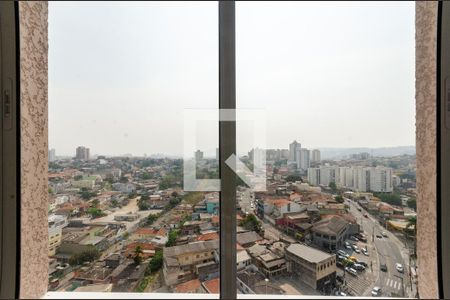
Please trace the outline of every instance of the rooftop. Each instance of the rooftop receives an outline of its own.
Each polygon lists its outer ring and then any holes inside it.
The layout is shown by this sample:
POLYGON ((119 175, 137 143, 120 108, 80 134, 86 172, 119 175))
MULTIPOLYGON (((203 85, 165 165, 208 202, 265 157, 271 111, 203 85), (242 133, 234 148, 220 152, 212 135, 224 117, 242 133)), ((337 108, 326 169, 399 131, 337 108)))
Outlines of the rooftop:
POLYGON ((302 244, 291 244, 286 250, 294 255, 298 257, 300 257, 312 263, 318 263, 328 259, 333 256, 327 253, 302 244))

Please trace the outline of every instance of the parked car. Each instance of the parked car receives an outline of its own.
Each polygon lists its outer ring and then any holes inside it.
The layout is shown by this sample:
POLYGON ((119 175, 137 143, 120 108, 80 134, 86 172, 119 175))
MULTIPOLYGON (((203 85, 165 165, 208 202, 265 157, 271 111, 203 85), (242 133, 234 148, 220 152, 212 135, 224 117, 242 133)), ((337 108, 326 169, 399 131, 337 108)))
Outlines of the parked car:
POLYGON ((383 231, 382 233, 381 233, 383 237, 388 237, 387 233, 383 231))
POLYGON ((380 239, 382 238, 382 235, 378 234, 375 236, 380 239))
POLYGON ((344 260, 347 258, 345 256, 339 255, 338 254, 338 258, 337 256, 338 260, 344 260))
POLYGON ((353 247, 349 244, 347 244, 346 243, 345 248, 351 250, 352 248, 353 247))
MULTIPOLYGON (((355 243, 354 245, 352 245, 353 250, 356 252, 356 251, 360 249, 358 247, 355 243)), ((357 253, 358 253, 358 252, 357 251, 357 253)))
POLYGON ((368 264, 366 262, 362 261, 358 261, 358 264, 360 264, 364 266, 366 269, 368 266, 368 264))
POLYGON ((349 256, 351 257, 347 258, 355 262, 357 261, 357 258, 353 256, 349 256))
POLYGON ((360 241, 359 240, 356 236, 351 236, 350 239, 356 242, 360 241))
POLYGON ((365 256, 369 256, 369 252, 364 248, 361 250, 362 252, 365 256))
POLYGON ((363 215, 365 216, 363 217, 368 218, 368 215, 366 214, 363 215))
POLYGON ((366 270, 365 269, 365 268, 362 264, 358 263, 355 263, 353 266, 354 269, 360 271, 366 270))
POLYGON ((398 272, 403 273, 404 272, 404 268, 403 268, 402 264, 398 263, 396 263, 396 268, 398 272))
POLYGON ((341 256, 345 256, 346 254, 346 252, 342 250, 339 250, 338 249, 337 254, 341 256))
POLYGON ((371 294, 376 297, 380 295, 381 295, 381 288, 377 286, 375 286, 372 290, 371 294))
POLYGON ((380 266, 380 270, 384 272, 387 272, 387 265, 385 264, 381 264, 380 266))
POLYGON ((355 276, 357 276, 357 271, 354 269, 349 267, 345 267, 345 271, 346 271, 352 275, 355 276))

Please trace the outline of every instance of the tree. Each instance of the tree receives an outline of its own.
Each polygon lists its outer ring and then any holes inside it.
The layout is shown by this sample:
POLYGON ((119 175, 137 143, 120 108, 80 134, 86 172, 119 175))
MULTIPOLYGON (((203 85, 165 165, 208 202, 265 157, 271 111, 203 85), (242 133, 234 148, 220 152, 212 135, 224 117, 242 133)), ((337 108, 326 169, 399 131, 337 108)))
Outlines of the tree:
POLYGON ((335 198, 335 200, 339 203, 343 203, 344 201, 344 199, 341 195, 337 195, 335 198))
POLYGON ((88 209, 87 212, 93 219, 101 217, 105 215, 105 213, 101 212, 103 211, 99 209, 94 207, 92 207, 88 209))
POLYGON ((147 218, 147 225, 151 225, 158 219, 160 215, 158 214, 150 214, 147 218))
POLYGON ((330 181, 329 186, 334 194, 335 193, 337 192, 337 187, 335 182, 331 182, 330 181))
POLYGON ((408 207, 413 209, 416 210, 417 208, 416 200, 415 198, 411 198, 407 200, 407 205, 408 207))
POLYGON ((82 175, 75 175, 74 178, 75 181, 81 180, 83 177, 82 175))
POLYGON ((374 193, 374 196, 378 198, 382 201, 392 205, 401 206, 402 204, 402 202, 399 194, 397 193, 374 193))
POLYGON ((153 177, 153 176, 147 172, 144 172, 142 175, 142 179, 146 180, 154 178, 153 177))
POLYGON ((121 176, 120 180, 118 180, 122 183, 128 183, 128 177, 124 176, 121 176))
POLYGON ((250 214, 244 218, 245 219, 241 221, 240 225, 244 227, 245 229, 253 231, 260 232, 262 229, 261 222, 257 219, 255 215, 251 214, 250 214))
POLYGON ((155 253, 155 254, 148 265, 145 271, 145 276, 148 276, 157 271, 162 267, 163 263, 163 251, 161 250, 157 250, 155 253))
POLYGON ((148 204, 145 200, 140 199, 137 204, 138 204, 139 211, 140 210, 148 210, 150 208, 148 204))
POLYGON ((416 221, 417 223, 417 217, 415 216, 413 216, 408 218, 408 222, 406 226, 406 229, 408 229, 412 227, 414 228, 412 229, 414 234, 414 236, 416 236, 417 230, 416 221))
POLYGON ((289 182, 303 181, 302 180, 300 175, 290 175, 286 177, 286 181, 289 182))
POLYGON ((135 264, 137 265, 141 264, 142 260, 142 256, 143 252, 142 247, 139 245, 137 245, 134 250, 134 254, 133 259, 135 264))
POLYGON ((80 265, 84 263, 85 262, 91 262, 96 260, 100 257, 100 253, 97 249, 93 248, 83 251, 83 252, 72 255, 69 260, 69 264, 72 266, 80 265))
POLYGON ((165 245, 166 247, 170 247, 175 245, 175 243, 180 231, 175 229, 171 229, 168 235, 168 240, 165 245))

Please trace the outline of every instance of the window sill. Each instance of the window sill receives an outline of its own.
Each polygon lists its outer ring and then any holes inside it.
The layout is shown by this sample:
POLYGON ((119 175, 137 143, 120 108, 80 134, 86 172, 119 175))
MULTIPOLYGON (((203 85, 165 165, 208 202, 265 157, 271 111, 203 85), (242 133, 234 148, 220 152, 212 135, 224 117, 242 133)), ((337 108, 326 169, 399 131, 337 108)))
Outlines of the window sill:
MULTIPOLYGON (((110 293, 88 292, 47 292, 41 299, 149 299, 149 294, 155 299, 219 299, 219 294, 204 294, 182 293, 110 293)), ((341 299, 356 298, 356 297, 337 297, 339 296, 331 297, 323 296, 281 295, 274 295, 238 294, 238 299, 341 299)), ((357 297, 359 299, 372 299, 372 297, 357 297)), ((398 300, 403 298, 394 298, 398 300)))

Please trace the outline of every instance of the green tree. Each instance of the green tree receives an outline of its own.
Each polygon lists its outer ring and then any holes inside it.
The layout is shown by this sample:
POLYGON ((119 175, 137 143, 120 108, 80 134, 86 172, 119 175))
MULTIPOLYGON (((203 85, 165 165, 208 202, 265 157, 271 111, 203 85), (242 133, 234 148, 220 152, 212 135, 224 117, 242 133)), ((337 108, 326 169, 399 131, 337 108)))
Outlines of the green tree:
POLYGON ((329 184, 330 190, 331 188, 332 193, 336 193, 337 191, 337 187, 335 182, 330 182, 329 184))
POLYGON ((166 247, 170 247, 175 245, 176 240, 180 232, 180 231, 176 229, 172 229, 171 231, 170 229, 168 236, 168 240, 165 245, 166 247))
POLYGON ((251 214, 250 214, 247 216, 241 221, 240 226, 241 226, 248 230, 259 232, 261 232, 262 228, 261 223, 256 217, 255 215, 251 214))
POLYGON ((343 203, 344 201, 344 199, 341 195, 337 195, 335 198, 335 200, 339 203, 343 203))
POLYGON ((146 224, 148 225, 152 225, 159 217, 161 215, 157 214, 150 214, 147 218, 146 224))
POLYGON ((302 180, 300 175, 290 175, 286 177, 286 181, 289 182, 303 181, 302 180))
POLYGON ((88 209, 87 212, 93 219, 98 218, 106 215, 104 214, 106 213, 101 212, 103 211, 99 209, 94 207, 92 207, 88 209))
POLYGON ((157 250, 155 253, 155 254, 148 265, 145 271, 145 276, 148 276, 157 271, 162 267, 163 263, 163 250, 157 250))
POLYGON ((402 204, 402 202, 399 194, 397 193, 374 193, 374 196, 378 198, 382 201, 392 205, 401 206, 402 204))
POLYGON ((142 256, 143 252, 142 247, 139 245, 137 245, 134 250, 134 254, 133 259, 135 264, 137 265, 141 264, 142 260, 142 256))
POLYGON ((91 262, 96 260, 100 257, 100 253, 97 249, 94 248, 75 254, 71 256, 69 260, 69 264, 72 266, 80 265, 84 263, 85 262, 91 262))
POLYGON ((417 208, 416 200, 415 198, 411 198, 407 200, 407 205, 408 207, 413 209, 416 210, 417 208))
POLYGON ((412 217, 407 218, 408 222, 406 226, 406 229, 408 229, 412 227, 412 228, 414 235, 415 236, 416 236, 417 230, 416 221, 417 223, 417 218, 416 216, 412 216, 412 217))

